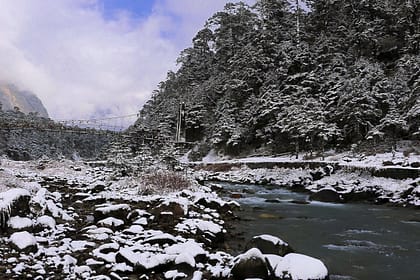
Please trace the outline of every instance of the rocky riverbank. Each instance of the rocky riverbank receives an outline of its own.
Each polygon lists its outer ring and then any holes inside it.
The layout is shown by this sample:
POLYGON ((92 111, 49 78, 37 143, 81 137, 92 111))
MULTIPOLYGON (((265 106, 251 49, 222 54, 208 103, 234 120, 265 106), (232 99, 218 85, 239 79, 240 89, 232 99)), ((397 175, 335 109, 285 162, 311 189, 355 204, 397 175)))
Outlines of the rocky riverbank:
POLYGON ((118 176, 113 170, 105 167, 91 168, 84 164, 65 161, 59 162, 24 162, 3 161, 0 177, 3 190, 0 194, 0 207, 2 222, 0 245, 1 258, 0 279, 238 279, 254 278, 269 279, 327 279, 328 271, 324 264, 319 260, 293 252, 292 248, 279 238, 268 235, 257 236, 247 242, 245 250, 236 256, 227 245, 233 237, 230 228, 236 218, 234 211, 240 207, 236 202, 224 201, 211 189, 189 180, 189 187, 176 188, 181 183, 166 175, 159 179, 173 182, 172 187, 159 188, 154 180, 147 176, 135 178, 118 176))
MULTIPOLYGON (((420 207, 420 178, 411 178, 402 180, 396 179, 372 176, 369 169, 365 170, 361 169, 356 170, 351 168, 335 170, 333 166, 325 164, 325 166, 316 168, 279 168, 275 166, 272 168, 250 168, 243 164, 239 167, 225 163, 220 165, 196 166, 195 177, 200 181, 218 181, 236 183, 268 185, 272 187, 282 187, 298 192, 306 192, 310 194, 310 200, 316 200, 326 202, 342 203, 353 202, 367 202, 400 206, 420 207)), ((241 195, 239 194, 233 194, 233 197, 241 195)))

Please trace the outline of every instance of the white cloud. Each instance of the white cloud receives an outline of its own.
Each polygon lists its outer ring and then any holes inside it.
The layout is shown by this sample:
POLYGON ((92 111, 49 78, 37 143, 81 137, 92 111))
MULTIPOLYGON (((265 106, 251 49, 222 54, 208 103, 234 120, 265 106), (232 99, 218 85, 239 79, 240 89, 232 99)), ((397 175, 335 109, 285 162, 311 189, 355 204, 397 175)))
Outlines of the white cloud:
POLYGON ((168 70, 174 67, 174 63, 180 51, 189 45, 192 37, 203 25, 206 19, 216 11, 221 10, 227 1, 223 0, 159 0, 153 12, 149 17, 141 19, 130 18, 130 13, 120 13, 117 19, 105 20, 98 0, 0 0, 0 80, 12 82, 24 89, 31 90, 40 97, 52 117, 56 119, 75 119, 96 117, 105 113, 113 116, 136 113, 149 97, 160 81, 164 79, 168 70))

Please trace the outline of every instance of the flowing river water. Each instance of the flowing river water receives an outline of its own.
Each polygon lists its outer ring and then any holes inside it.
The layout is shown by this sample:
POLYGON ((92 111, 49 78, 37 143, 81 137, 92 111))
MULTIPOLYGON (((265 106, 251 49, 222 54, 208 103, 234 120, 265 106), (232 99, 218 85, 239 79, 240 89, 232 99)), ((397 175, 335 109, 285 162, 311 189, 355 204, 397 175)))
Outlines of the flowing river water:
POLYGON ((294 193, 284 189, 272 189, 261 186, 251 185, 243 185, 223 183, 224 191, 241 193, 242 197, 236 200, 241 204, 242 210, 239 214, 241 220, 237 226, 237 230, 243 233, 245 240, 250 240, 253 236, 261 234, 269 234, 277 236, 289 243, 297 252, 321 259, 329 269, 331 280, 340 279, 356 279, 360 280, 371 279, 391 280, 400 279, 408 280, 420 279, 420 210, 365 204, 338 204, 315 202, 300 204, 308 199, 308 194, 294 193))

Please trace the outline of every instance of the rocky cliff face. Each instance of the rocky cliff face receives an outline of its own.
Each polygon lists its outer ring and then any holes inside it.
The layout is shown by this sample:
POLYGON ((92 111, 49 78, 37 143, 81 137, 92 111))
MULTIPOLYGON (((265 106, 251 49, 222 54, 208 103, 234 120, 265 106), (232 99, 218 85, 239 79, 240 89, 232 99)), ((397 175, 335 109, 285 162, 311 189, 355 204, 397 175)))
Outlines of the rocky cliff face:
POLYGON ((20 111, 26 114, 30 112, 37 112, 40 116, 44 117, 48 117, 48 113, 46 109, 43 105, 41 101, 37 96, 32 93, 28 91, 23 91, 19 89, 15 86, 11 84, 0 84, 0 101, 3 110, 12 110, 17 106, 20 110, 20 111))

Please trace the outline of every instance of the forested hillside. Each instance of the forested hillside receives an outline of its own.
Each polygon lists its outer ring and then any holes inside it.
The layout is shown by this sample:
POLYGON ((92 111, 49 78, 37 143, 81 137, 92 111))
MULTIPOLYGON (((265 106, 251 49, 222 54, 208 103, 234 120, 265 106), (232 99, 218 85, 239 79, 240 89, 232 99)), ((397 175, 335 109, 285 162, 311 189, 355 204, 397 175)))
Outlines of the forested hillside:
POLYGON ((251 7, 243 3, 227 4, 224 10, 213 15, 193 39, 191 47, 184 50, 178 58, 179 67, 176 72, 169 72, 165 81, 161 82, 151 98, 140 112, 140 116, 133 129, 151 131, 165 137, 175 138, 177 117, 180 103, 185 103, 187 141, 199 141, 204 152, 212 148, 233 155, 259 152, 272 153, 299 150, 320 150, 333 147, 348 148, 352 144, 362 141, 379 141, 401 139, 418 139, 420 119, 420 15, 419 0, 329 0, 307 1, 308 9, 295 9, 287 1, 275 0, 261 0, 251 7))

